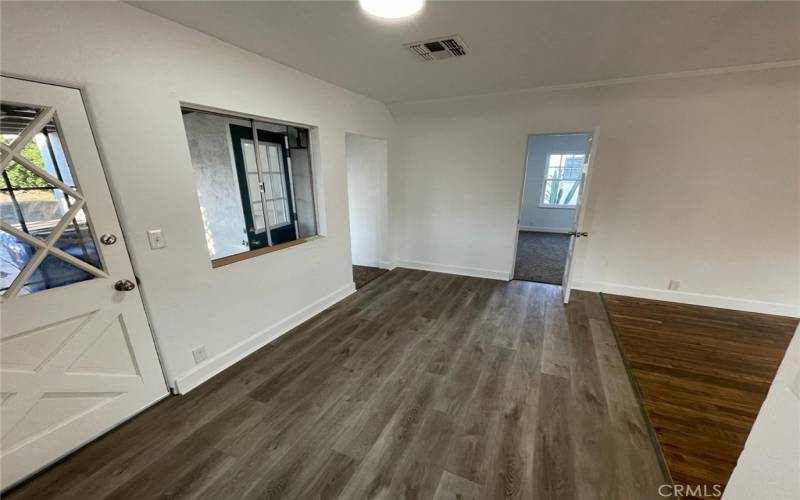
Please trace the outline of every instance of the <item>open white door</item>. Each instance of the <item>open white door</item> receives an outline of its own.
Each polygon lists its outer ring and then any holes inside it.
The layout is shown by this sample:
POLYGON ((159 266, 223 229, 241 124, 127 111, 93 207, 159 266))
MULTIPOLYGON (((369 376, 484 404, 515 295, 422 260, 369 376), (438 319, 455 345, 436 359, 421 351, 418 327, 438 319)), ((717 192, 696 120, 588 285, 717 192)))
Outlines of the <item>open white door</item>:
POLYGON ((595 156, 598 135, 596 129, 593 134, 587 141, 586 150, 582 172, 582 179, 578 189, 578 194, 576 206, 576 214, 570 235, 571 235, 564 271, 564 275, 562 281, 562 292, 563 300, 565 304, 569 302, 571 290, 571 270, 574 260, 574 254, 585 241, 580 239, 588 237, 588 233, 582 230, 585 213, 585 206, 584 201, 586 194, 592 169, 591 167, 595 156))
POLYGON ((3 77, 0 92, 3 113, 0 119, 0 177, 0 295, 0 390, 2 394, 0 456, 3 490, 82 445, 168 394, 125 244, 79 90, 3 77))

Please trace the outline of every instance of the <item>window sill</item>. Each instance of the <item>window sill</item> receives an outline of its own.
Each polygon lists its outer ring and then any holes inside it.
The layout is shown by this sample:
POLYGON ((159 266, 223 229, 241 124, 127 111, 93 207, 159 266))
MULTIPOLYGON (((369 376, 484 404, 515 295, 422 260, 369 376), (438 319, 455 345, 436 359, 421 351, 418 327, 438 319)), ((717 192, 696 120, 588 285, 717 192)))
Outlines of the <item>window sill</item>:
POLYGON ((271 253, 305 243, 311 241, 317 240, 323 237, 319 235, 316 235, 268 247, 261 248, 240 253, 212 260, 211 263, 213 269, 221 267, 255 257, 271 253))
POLYGON ((575 205, 546 205, 540 204, 539 203, 538 208, 549 209, 565 209, 574 210, 578 207, 575 205))

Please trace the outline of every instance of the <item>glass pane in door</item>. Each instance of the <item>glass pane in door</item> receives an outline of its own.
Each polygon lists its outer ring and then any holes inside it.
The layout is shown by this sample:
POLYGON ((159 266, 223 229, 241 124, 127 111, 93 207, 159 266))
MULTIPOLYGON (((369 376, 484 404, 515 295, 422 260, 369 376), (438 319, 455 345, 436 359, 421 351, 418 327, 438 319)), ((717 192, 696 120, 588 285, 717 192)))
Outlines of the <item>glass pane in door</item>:
POLYGON ((261 194, 257 163, 254 150, 253 141, 249 140, 242 140, 241 143, 247 179, 247 185, 248 193, 251 203, 251 211, 255 234, 263 233, 266 229, 261 201, 261 194))
POLYGON ((19 288, 18 295, 86 280, 102 274, 102 264, 90 226, 85 204, 76 185, 58 129, 55 117, 37 130, 30 129, 38 113, 45 112, 35 107, 3 105, 0 126, 0 140, 16 151, 0 175, 0 219, 6 226, 1 236, 4 244, 0 260, 0 293, 5 293, 39 247, 23 240, 17 235, 26 234, 41 241, 52 240, 54 248, 61 250, 63 254, 49 250, 47 255, 19 288), (77 268, 70 256, 92 266, 96 274, 77 268), (31 137, 22 148, 17 148, 21 136, 31 137))
POLYGON ((30 245, 14 236, 3 231, 0 231, 0 293, 4 294, 28 262, 33 256, 36 250, 30 245))

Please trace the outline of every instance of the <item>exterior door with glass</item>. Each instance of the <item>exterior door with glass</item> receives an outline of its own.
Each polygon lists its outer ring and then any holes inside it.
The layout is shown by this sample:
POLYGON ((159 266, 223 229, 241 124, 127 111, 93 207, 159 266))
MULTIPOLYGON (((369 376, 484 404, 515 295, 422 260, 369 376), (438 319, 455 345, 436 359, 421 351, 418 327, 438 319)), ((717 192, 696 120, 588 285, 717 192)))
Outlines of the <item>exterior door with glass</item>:
POLYGON ((108 430, 168 394, 133 271, 79 90, 2 77, 0 131, 0 241, 0 379, 1 407, 0 468, 2 472, 1 487, 6 488, 108 430))

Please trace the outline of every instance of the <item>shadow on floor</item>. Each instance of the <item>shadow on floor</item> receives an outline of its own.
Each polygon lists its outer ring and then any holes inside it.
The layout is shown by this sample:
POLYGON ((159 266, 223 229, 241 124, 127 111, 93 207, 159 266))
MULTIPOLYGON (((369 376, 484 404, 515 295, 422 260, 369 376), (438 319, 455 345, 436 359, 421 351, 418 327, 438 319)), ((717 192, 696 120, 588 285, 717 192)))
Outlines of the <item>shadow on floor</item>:
POLYGON ((568 251, 570 236, 566 234, 525 231, 520 231, 517 246, 516 261, 513 279, 551 284, 561 285, 568 251))
POLYGON ((357 290, 387 272, 387 270, 375 267, 353 265, 353 278, 357 290))

